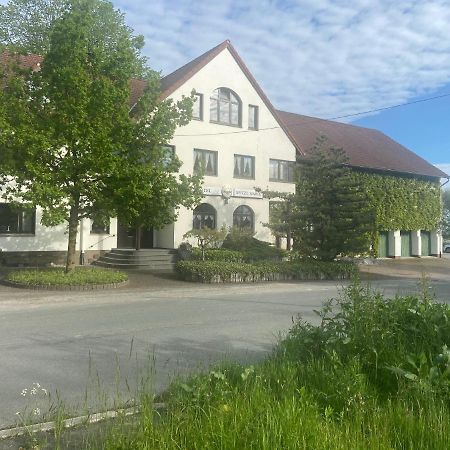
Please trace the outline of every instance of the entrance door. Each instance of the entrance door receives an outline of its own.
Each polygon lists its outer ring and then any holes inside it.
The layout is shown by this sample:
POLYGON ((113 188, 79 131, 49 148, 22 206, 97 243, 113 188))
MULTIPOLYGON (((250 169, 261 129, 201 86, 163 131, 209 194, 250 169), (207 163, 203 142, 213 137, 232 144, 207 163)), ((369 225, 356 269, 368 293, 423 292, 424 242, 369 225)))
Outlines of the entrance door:
POLYGON ((410 231, 401 231, 401 256, 403 257, 407 257, 412 255, 411 235, 410 231))
POLYGON ((142 228, 138 234, 136 229, 122 225, 119 221, 117 231, 117 244, 118 248, 137 248, 136 236, 139 234, 140 236, 140 248, 145 249, 153 248, 153 228, 147 229, 142 228))
POLYGON ((386 258, 388 256, 389 252, 389 245, 388 232, 386 231, 382 231, 379 235, 379 240, 378 257, 382 258, 386 258))
POLYGON ((421 233, 421 256, 428 256, 430 255, 431 245, 431 235, 429 231, 426 231, 422 230, 421 233))

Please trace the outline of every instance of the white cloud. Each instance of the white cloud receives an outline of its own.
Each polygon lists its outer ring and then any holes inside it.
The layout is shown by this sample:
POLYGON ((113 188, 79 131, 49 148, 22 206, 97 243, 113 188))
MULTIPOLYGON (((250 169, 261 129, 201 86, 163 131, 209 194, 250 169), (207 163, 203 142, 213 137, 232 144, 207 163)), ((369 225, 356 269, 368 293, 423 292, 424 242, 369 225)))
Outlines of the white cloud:
POLYGON ((450 20, 450 3, 446 0, 415 1, 411 0, 295 0, 250 0, 246 2, 231 0, 196 2, 185 0, 172 0, 134 1, 114 0, 114 4, 125 13, 128 24, 146 38, 145 52, 152 67, 167 74, 226 39, 230 39, 268 96, 278 108, 321 117, 333 117, 405 102, 414 97, 432 92, 450 82, 450 41, 448 37, 448 24, 450 20))
MULTIPOLYGON (((290 111, 316 116, 329 118, 406 102, 420 95, 428 94, 450 83, 450 40, 448 34, 450 19, 450 2, 446 0, 251 0, 244 1, 230 0, 193 1, 188 0, 113 0, 114 5, 125 13, 127 23, 147 40, 145 50, 152 67, 167 74, 226 39, 230 39, 254 75, 276 107, 290 111)), ((0 4, 5 4, 8 0, 0 0, 0 4)))
MULTIPOLYGON (((450 175, 450 163, 446 163, 448 164, 435 164, 436 168, 437 167, 447 174, 450 175)), ((446 189, 446 190, 450 189, 450 183, 446 183, 448 184, 445 184, 444 189, 446 189)), ((443 179, 444 182, 447 180, 443 179)))

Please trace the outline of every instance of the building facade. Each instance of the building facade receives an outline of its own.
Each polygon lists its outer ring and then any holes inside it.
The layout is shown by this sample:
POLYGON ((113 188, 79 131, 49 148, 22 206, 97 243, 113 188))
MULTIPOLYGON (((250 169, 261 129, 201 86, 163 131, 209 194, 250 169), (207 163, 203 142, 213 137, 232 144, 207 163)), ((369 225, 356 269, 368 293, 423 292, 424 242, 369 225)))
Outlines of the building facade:
MULTIPOLYGON (((331 144, 350 150, 350 165, 426 177, 435 180, 448 176, 436 168, 391 140, 378 143, 371 149, 373 139, 364 132, 355 140, 355 129, 365 130, 345 125, 327 121, 276 111, 229 41, 225 41, 162 79, 162 98, 171 98, 176 101, 195 92, 196 99, 192 119, 189 124, 177 130, 166 150, 175 153, 182 162, 181 173, 190 174, 200 170, 204 172, 203 201, 195 210, 180 209, 177 221, 159 230, 142 230, 140 238, 141 248, 177 248, 184 239, 184 234, 193 228, 209 227, 214 228, 238 226, 253 230, 256 238, 271 242, 275 240, 264 223, 269 222, 269 200, 262 197, 261 190, 267 190, 291 193, 295 191, 293 179, 293 166, 297 157, 305 156, 320 133, 331 137, 331 144), (414 169, 402 166, 404 151, 408 153, 405 161, 409 163, 414 155, 414 169)), ((66 249, 65 226, 45 227, 40 224, 40 211, 20 210, 0 201, 0 258, 7 264, 63 262, 66 249)), ((136 244, 136 232, 120 224, 117 219, 111 219, 109 226, 105 227, 85 218, 80 224, 77 247, 85 262, 89 262, 112 248, 133 248, 136 244)), ((426 230, 428 234, 424 237, 423 230, 408 230, 411 254, 420 255, 427 244, 427 254, 439 254, 441 246, 440 236, 437 230, 426 230)), ((387 250, 382 256, 401 256, 405 230, 389 230, 382 241, 387 250)), ((131 106, 137 101, 145 86, 141 80, 133 80, 131 106)), ((34 58, 33 64, 40 64, 34 58)))

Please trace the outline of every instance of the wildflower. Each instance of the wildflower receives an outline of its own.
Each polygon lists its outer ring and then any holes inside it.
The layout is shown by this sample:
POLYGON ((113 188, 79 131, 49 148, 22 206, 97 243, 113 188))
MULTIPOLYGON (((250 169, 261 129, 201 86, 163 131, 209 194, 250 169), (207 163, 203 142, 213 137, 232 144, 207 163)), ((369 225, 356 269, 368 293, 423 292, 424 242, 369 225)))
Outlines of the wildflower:
POLYGON ((38 414, 39 416, 41 412, 40 408, 36 408, 33 410, 33 414, 37 416, 38 414))
POLYGON ((20 416, 21 415, 20 411, 17 411, 15 414, 15 415, 20 416))
POLYGON ((21 393, 22 396, 26 396, 27 394, 27 389, 26 388, 22 390, 21 393))
POLYGON ((220 410, 223 412, 227 412, 231 411, 231 407, 227 404, 224 404, 220 406, 220 410))

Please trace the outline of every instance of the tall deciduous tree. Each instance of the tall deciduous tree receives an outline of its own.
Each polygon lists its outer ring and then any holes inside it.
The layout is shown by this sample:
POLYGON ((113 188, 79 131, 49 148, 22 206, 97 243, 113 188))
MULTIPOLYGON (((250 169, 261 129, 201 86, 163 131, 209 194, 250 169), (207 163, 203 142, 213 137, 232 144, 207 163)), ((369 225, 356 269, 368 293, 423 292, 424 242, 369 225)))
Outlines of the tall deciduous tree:
POLYGON ((331 260, 340 255, 351 255, 369 252, 370 242, 370 233, 374 225, 373 214, 367 210, 367 202, 363 187, 355 181, 350 168, 346 166, 348 160, 343 149, 326 147, 326 138, 322 137, 317 142, 313 149, 299 162, 295 201, 295 212, 292 226, 293 230, 295 248, 303 255, 323 260, 331 260))
POLYGON ((177 102, 159 99, 160 86, 159 75, 147 70, 146 90, 130 114, 130 79, 139 69, 141 63, 131 31, 124 23, 122 15, 114 10, 111 4, 102 0, 74 0, 61 17, 53 23, 48 48, 39 70, 22 76, 8 76, 3 91, 8 107, 7 119, 10 125, 0 130, 0 144, 15 157, 15 164, 0 160, 0 181, 7 184, 5 196, 10 200, 18 201, 43 208, 42 223, 49 226, 68 223, 68 246, 66 272, 75 266, 75 247, 79 220, 85 217, 108 217, 120 215, 129 223, 159 227, 173 220, 180 205, 189 206, 200 199, 200 178, 178 176, 179 160, 167 160, 162 146, 172 137, 176 127, 189 122, 193 102, 189 97, 177 102), (109 28, 104 36, 98 34, 99 8, 107 12, 109 28))
MULTIPOLYGON (((61 17, 72 9, 75 0, 11 0, 5 5, 0 5, 0 49, 3 47, 26 54, 36 54, 44 56, 50 49, 52 32, 55 24, 61 17)), ((113 8, 110 2, 98 0, 91 5, 91 13, 93 17, 89 32, 93 40, 97 39, 97 45, 103 47, 106 52, 113 52, 118 41, 122 39, 124 34, 127 34, 135 54, 137 66, 134 75, 141 76, 145 70, 145 64, 146 58, 138 53, 145 43, 142 35, 134 36, 131 29, 125 25, 122 14, 113 8), (121 22, 121 26, 117 27, 118 20, 121 22)))

